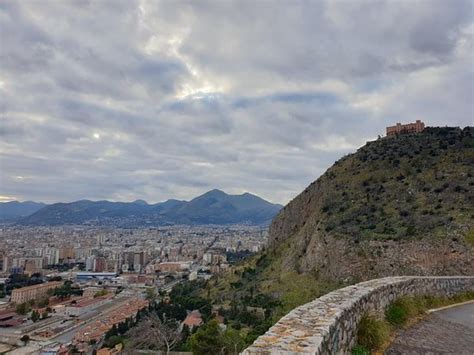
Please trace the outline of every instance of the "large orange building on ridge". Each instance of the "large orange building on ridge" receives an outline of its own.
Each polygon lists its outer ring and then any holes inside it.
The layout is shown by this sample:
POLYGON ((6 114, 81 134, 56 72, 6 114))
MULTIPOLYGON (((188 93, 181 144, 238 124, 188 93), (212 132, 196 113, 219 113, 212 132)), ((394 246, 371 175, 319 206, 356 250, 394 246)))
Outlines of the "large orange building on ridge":
POLYGON ((386 130, 386 135, 389 136, 394 136, 398 134, 420 133, 424 130, 425 126, 425 124, 420 120, 416 120, 416 122, 415 123, 411 123, 405 124, 398 123, 394 126, 387 127, 386 130))

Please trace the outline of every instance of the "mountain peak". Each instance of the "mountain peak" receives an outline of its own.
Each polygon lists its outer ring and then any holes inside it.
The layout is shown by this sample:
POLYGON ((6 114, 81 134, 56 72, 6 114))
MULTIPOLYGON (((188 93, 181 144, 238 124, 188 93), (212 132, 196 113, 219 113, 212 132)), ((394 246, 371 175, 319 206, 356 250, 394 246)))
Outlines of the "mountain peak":
POLYGON ((223 191, 218 189, 213 189, 193 199, 194 200, 196 200, 204 198, 224 198, 228 196, 230 196, 223 191))
POLYGON ((146 201, 142 199, 138 199, 132 202, 135 204, 146 205, 148 205, 147 201, 146 201))
POLYGON ((213 189, 211 190, 204 194, 220 195, 227 195, 224 191, 217 189, 213 189))

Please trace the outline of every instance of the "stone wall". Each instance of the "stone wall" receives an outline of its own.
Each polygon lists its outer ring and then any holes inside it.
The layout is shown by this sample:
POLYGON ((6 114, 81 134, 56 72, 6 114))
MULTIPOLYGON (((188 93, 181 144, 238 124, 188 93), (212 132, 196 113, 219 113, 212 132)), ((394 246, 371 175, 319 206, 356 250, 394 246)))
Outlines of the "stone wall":
POLYGON ((474 276, 440 277, 426 277, 405 276, 401 277, 390 277, 368 281, 334 291, 306 304, 294 309, 256 340, 250 347, 243 351, 242 355, 269 354, 349 354, 356 341, 357 325, 364 313, 370 312, 382 317, 386 306, 399 297, 423 295, 446 296, 465 291, 474 291, 474 276))

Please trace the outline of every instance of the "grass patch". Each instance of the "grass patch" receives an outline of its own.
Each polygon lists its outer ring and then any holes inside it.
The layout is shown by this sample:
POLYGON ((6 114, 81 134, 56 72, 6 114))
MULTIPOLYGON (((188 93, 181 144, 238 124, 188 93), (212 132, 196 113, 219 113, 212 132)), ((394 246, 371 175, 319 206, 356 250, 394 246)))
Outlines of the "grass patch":
MULTIPOLYGON (((365 314, 362 318, 358 326, 357 336, 358 344, 359 345, 353 348, 359 350, 365 349, 369 351, 373 351, 379 349, 384 343, 389 335, 390 331, 390 327, 385 320, 380 320, 369 314, 365 314)), ((362 354, 360 351, 358 354, 362 354)))
POLYGON ((365 347, 360 345, 355 345, 357 346, 354 346, 351 353, 353 354, 351 355, 370 355, 370 351, 366 348, 365 347))

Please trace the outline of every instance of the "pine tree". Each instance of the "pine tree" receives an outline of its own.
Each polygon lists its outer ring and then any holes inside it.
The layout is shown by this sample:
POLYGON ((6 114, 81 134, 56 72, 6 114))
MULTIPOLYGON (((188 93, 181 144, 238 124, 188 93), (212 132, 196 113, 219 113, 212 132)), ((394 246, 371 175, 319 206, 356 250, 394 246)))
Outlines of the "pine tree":
POLYGON ((40 318, 40 315, 38 311, 37 310, 33 310, 31 314, 31 319, 33 322, 37 322, 40 318))

